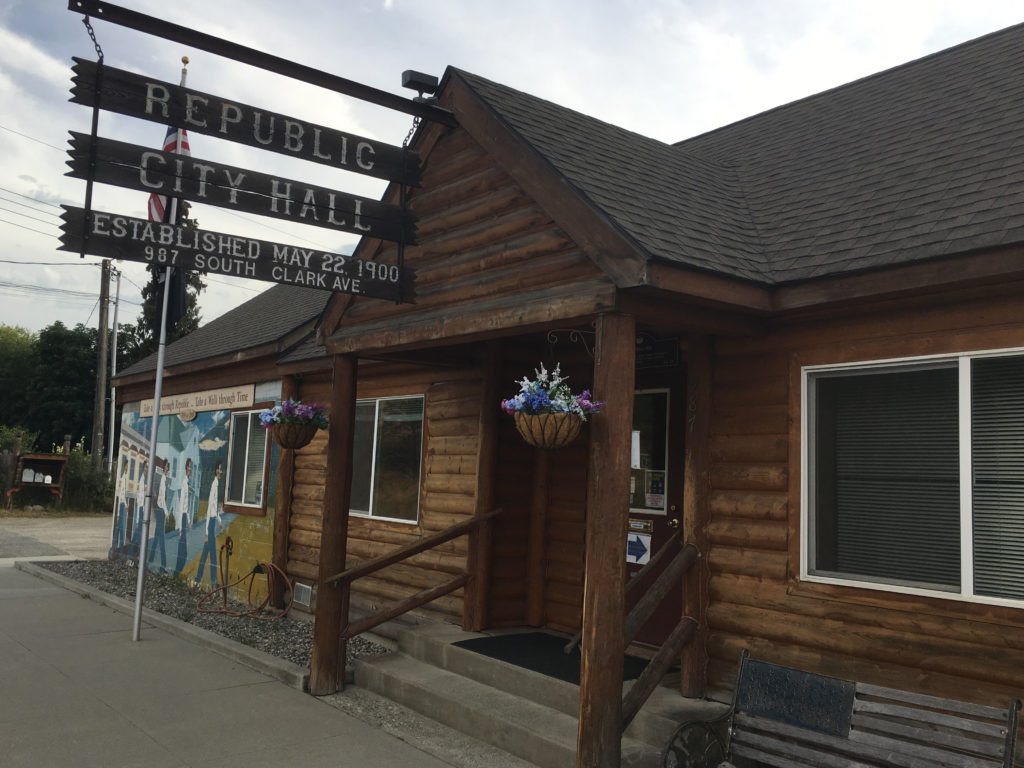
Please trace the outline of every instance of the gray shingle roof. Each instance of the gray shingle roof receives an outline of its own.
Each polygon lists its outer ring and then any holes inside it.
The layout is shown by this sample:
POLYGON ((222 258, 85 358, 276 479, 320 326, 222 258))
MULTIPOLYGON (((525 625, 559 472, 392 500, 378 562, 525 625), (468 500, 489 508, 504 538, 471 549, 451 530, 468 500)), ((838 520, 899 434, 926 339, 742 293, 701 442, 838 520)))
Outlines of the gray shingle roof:
POLYGON ((673 145, 663 144, 464 72, 454 71, 515 131, 650 257, 759 282, 779 284, 892 266, 1024 241, 1024 140, 1019 139, 1024 118, 1024 25, 1019 25, 673 145))
MULTIPOLYGON (((166 347, 165 363, 168 367, 261 346, 280 340, 300 326, 320 316, 332 294, 326 291, 297 286, 278 284, 166 347)), ((154 371, 156 367, 156 355, 152 354, 117 375, 122 376, 154 371)))

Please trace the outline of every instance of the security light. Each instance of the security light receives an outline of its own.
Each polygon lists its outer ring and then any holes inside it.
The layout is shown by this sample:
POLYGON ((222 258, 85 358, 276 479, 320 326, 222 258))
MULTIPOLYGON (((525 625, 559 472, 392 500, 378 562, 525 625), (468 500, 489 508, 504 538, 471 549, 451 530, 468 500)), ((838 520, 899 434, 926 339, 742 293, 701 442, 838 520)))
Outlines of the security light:
POLYGON ((436 99, 428 97, 424 97, 424 94, 435 94, 439 83, 438 77, 430 75, 413 70, 405 70, 402 75, 402 86, 417 91, 419 95, 414 100, 429 103, 436 103, 436 99))

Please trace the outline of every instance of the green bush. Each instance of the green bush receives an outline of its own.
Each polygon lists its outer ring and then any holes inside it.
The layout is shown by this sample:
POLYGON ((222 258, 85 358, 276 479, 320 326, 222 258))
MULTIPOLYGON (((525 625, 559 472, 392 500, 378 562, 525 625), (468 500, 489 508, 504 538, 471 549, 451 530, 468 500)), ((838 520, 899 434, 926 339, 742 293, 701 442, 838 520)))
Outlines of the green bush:
POLYGON ((21 452, 33 452, 38 438, 38 431, 29 430, 19 426, 6 426, 0 425, 0 452, 13 452, 17 432, 21 430, 22 434, 21 452))
POLYGON ((83 512, 110 512, 113 508, 114 484, 103 465, 99 470, 94 468, 91 454, 85 451, 84 438, 72 447, 64 472, 64 507, 83 512))

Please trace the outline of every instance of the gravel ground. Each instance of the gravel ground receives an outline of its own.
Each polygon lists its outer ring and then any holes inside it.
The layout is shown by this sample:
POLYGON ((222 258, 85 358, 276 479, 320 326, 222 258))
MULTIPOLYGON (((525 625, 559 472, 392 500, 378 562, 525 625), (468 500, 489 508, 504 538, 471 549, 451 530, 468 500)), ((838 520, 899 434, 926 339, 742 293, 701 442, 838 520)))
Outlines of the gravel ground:
MULTIPOLYGON (((173 576, 148 573, 145 582, 144 607, 202 628, 304 667, 309 667, 313 640, 313 621, 295 611, 281 619, 268 620, 279 612, 271 608, 260 613, 264 618, 231 615, 221 612, 203 612, 223 608, 221 595, 216 595, 204 602, 201 611, 197 606, 207 591, 193 588, 173 576)), ((41 562, 37 564, 75 581, 86 584, 103 592, 131 601, 135 600, 138 570, 121 561, 69 561, 65 562, 41 562)), ((390 649, 357 636, 347 642, 348 661, 367 656, 387 653, 390 649)), ((246 612, 249 606, 229 599, 227 607, 231 612, 246 612)))

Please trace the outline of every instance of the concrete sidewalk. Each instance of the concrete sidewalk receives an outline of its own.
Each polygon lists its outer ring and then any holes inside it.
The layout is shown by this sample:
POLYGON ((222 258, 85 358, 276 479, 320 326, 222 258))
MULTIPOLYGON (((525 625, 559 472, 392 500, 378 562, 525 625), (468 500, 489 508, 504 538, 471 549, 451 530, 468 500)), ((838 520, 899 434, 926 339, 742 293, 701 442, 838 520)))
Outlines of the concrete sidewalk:
POLYGON ((445 768, 453 764, 209 649, 144 622, 141 642, 131 641, 131 617, 14 568, 0 568, 0 764, 9 767, 34 766, 182 768, 256 768, 296 764, 308 768, 331 766, 445 768))
POLYGON ((78 516, 30 517, 0 517, 0 567, 11 565, 19 559, 29 559, 39 561, 80 559, 85 560, 106 559, 110 547, 112 523, 110 515, 84 515, 78 516))

